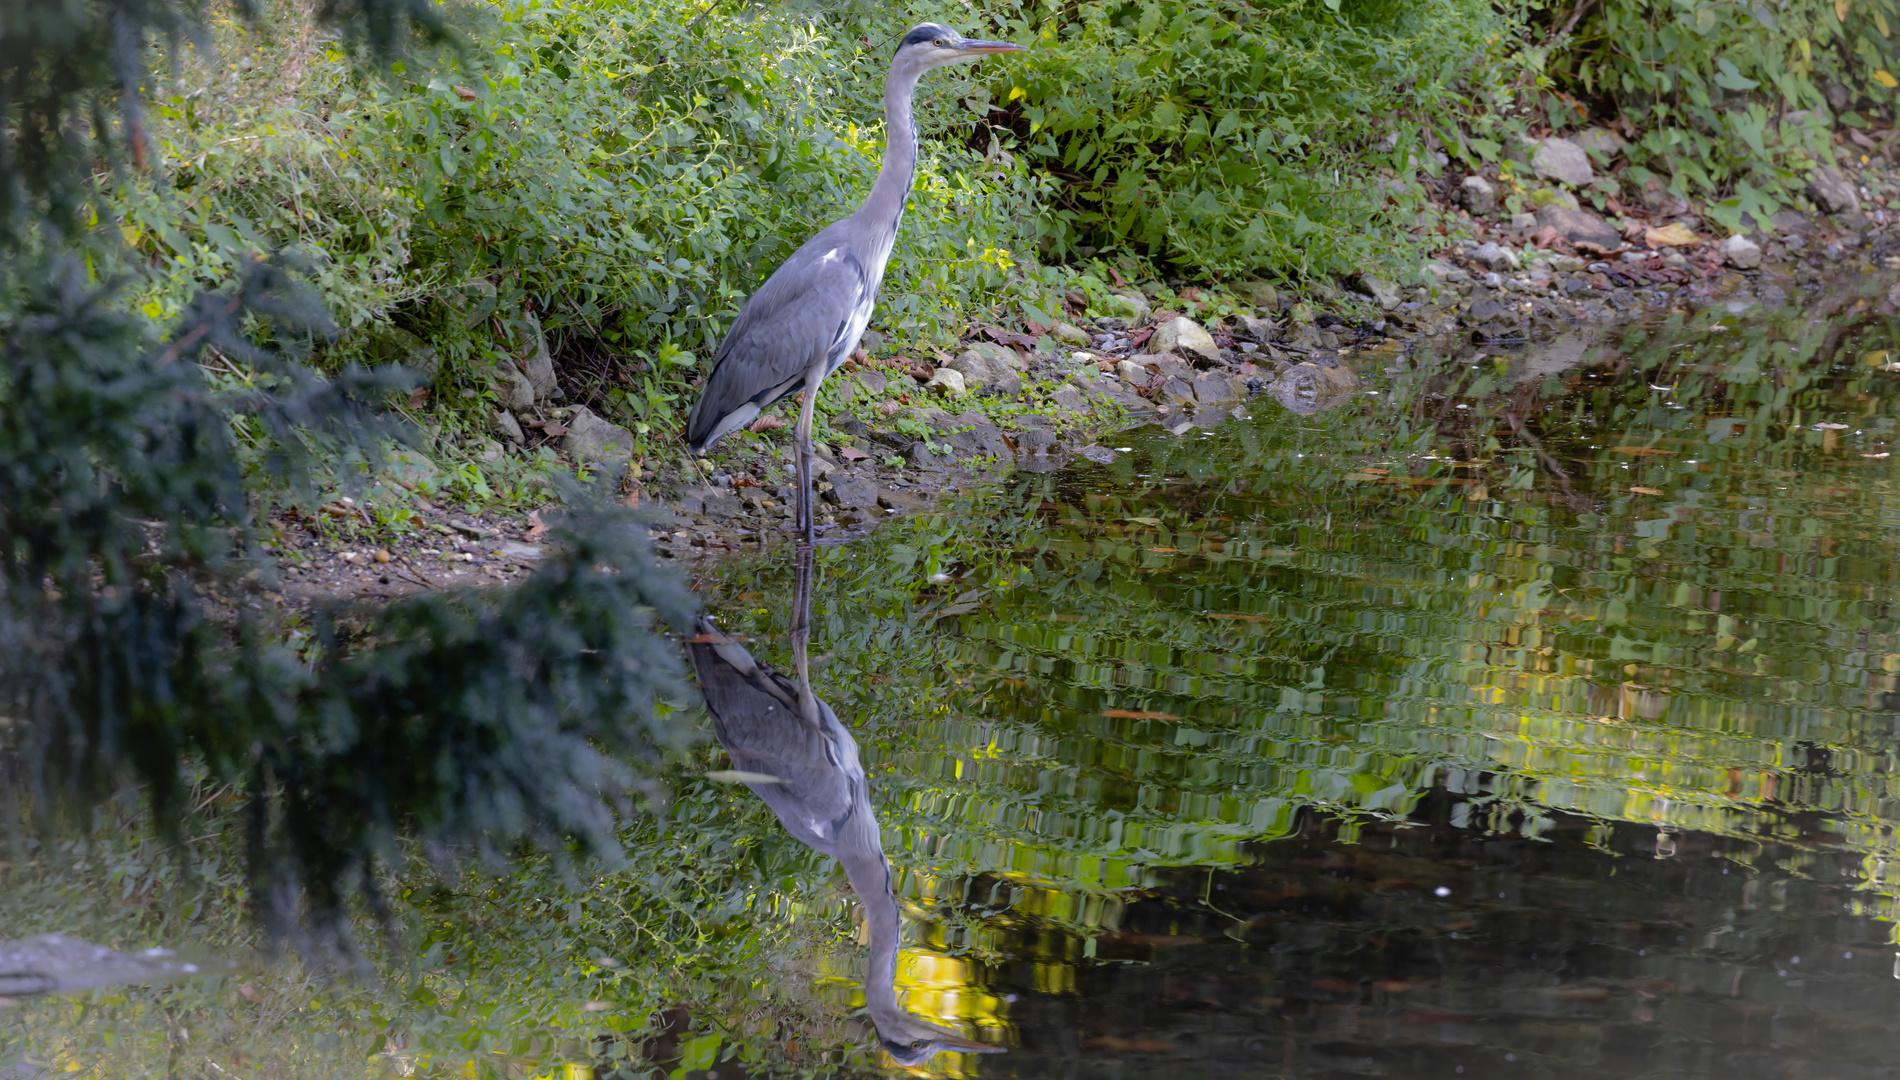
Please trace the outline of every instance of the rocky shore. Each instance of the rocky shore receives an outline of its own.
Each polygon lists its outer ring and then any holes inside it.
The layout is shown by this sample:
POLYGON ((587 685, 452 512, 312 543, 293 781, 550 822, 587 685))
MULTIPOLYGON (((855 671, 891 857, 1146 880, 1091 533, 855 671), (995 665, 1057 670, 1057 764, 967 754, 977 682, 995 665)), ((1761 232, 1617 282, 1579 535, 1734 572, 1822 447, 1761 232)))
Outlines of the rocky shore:
MULTIPOLYGON (((894 516, 930 511, 938 497, 1015 470, 1046 473, 1078 458, 1107 463, 1120 451, 1095 441, 1108 432, 1153 423, 1178 436, 1265 408, 1312 414, 1364 393, 1361 377, 1471 351, 1528 351, 1574 329, 1719 303, 1779 306, 1819 287, 1828 276, 1900 265, 1887 192, 1900 193, 1900 181, 1874 170, 1817 169, 1808 186, 1812 211, 1785 210, 1743 232, 1721 235, 1697 209, 1652 188, 1635 205, 1603 198, 1604 213, 1579 204, 1595 182, 1577 163, 1597 156, 1556 148, 1534 186, 1501 200, 1497 177, 1445 177, 1437 204, 1419 219, 1431 254, 1414 281, 1394 286, 1372 272, 1300 290, 1258 281, 1225 291, 1124 286, 1103 305, 1071 294, 1059 323, 974 324, 955 353, 904 356, 875 334, 823 391, 817 454, 820 529, 825 542, 846 542, 894 516), (1192 310, 1161 309, 1163 295, 1192 310)), ((398 489, 433 468, 411 456, 372 497, 406 499, 419 526, 378 546, 349 547, 305 529, 280 529, 285 595, 294 605, 340 595, 375 597, 446 585, 504 581, 534 565, 544 530, 537 517, 457 515, 398 489)), ((636 465, 626 499, 650 514, 656 549, 665 557, 690 563, 731 552, 761 551, 790 536, 793 500, 790 429, 769 415, 704 457, 636 465)), ((525 452, 543 446, 576 463, 610 461, 632 436, 581 407, 559 406, 554 380, 535 366, 496 417, 496 432, 525 452)), ((321 512, 372 517, 343 498, 321 512)))

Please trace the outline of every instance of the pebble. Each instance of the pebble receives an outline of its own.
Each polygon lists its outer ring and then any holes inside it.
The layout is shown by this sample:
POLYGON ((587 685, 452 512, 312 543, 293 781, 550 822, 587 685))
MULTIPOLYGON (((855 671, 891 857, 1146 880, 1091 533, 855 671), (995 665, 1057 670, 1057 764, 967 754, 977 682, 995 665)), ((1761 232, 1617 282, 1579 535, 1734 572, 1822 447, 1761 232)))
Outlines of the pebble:
POLYGON ((1745 236, 1736 234, 1723 241, 1719 249, 1727 265, 1740 269, 1754 269, 1760 266, 1762 259, 1761 248, 1745 236))

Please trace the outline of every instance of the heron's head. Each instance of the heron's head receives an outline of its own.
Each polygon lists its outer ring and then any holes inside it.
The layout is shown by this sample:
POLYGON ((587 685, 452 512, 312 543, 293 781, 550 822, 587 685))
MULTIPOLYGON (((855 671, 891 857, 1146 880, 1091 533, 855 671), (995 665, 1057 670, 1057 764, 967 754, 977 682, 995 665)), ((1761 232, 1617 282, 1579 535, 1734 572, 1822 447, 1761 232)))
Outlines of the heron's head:
POLYGON ((1022 51, 1027 47, 1006 42, 968 39, 942 24, 924 23, 914 27, 903 37, 893 61, 893 68, 908 67, 918 72, 962 62, 975 61, 991 54, 1022 51))
POLYGON ((939 1052, 1001 1053, 1005 1049, 970 1040, 950 1030, 925 1021, 906 1012, 876 1019, 880 1043, 897 1064, 906 1068, 920 1066, 939 1052))

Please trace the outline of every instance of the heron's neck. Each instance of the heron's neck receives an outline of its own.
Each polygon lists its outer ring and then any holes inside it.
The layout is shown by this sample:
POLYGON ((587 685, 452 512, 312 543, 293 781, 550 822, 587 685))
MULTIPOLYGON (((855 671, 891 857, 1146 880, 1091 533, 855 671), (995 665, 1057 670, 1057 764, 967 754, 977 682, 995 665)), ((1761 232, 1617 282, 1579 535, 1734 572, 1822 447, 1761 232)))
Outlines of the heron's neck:
POLYGON ((890 223, 894 233, 895 224, 901 217, 914 176, 917 158, 917 138, 912 112, 912 100, 920 73, 892 70, 886 79, 885 96, 887 146, 880 173, 859 213, 875 222, 890 223))
POLYGON ((888 864, 879 852, 875 859, 850 860, 845 863, 846 872, 865 914, 868 935, 869 952, 865 983, 866 1007, 874 1023, 886 1032, 893 1030, 886 1019, 904 1016, 896 994, 895 979, 901 939, 900 908, 892 891, 888 864))

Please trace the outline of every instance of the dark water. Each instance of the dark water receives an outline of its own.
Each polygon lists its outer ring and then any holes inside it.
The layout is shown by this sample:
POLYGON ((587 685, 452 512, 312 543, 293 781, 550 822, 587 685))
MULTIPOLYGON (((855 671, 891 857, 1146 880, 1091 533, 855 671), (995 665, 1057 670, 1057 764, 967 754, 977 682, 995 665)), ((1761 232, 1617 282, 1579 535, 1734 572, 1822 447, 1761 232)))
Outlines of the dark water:
MULTIPOLYGON (((1357 357, 1369 391, 1349 405, 1306 418, 1260 400, 1251 419, 1175 436, 1151 427, 1106 440, 1118 459, 990 485, 952 513, 894 523, 869 540, 822 552, 815 633, 820 686, 859 735, 913 933, 898 979, 909 1008, 1012 1048, 1006 1056, 939 1056, 936 1074, 1026 1077, 1900 1077, 1896 748, 1900 746, 1900 504, 1895 317, 1869 284, 1803 307, 1739 314, 1714 310, 1527 348, 1357 357)), ((769 565, 726 598, 773 634, 786 575, 769 565)))

